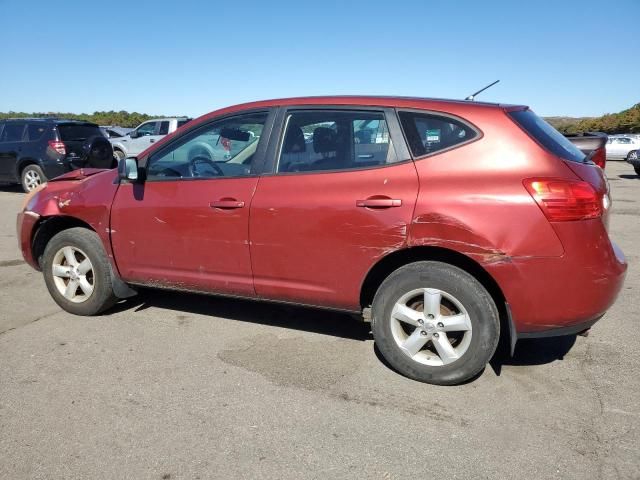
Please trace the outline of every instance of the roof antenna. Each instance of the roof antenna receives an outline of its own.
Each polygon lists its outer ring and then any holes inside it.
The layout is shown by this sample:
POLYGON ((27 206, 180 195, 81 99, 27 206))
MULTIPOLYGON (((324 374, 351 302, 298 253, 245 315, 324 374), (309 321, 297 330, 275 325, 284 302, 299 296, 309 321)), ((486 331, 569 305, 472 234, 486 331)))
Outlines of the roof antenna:
POLYGON ((472 94, 465 98, 466 101, 474 101, 476 96, 482 92, 486 90, 496 84, 501 80, 496 80, 496 81, 488 85, 472 94))

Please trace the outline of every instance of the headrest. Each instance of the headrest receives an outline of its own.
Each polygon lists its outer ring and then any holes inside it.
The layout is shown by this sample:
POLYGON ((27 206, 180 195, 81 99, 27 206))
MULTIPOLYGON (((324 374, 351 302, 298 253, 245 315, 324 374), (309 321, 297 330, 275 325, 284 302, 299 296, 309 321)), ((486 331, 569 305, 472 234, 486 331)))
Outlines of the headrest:
POLYGON ((296 153, 305 152, 306 148, 304 136, 302 129, 298 126, 294 125, 290 125, 287 131, 284 142, 283 147, 283 153, 296 153))
POLYGON ((337 135, 336 131, 330 128, 324 127, 317 127, 314 131, 313 137, 313 141, 314 151, 317 153, 321 153, 336 152, 338 149, 338 142, 337 135))

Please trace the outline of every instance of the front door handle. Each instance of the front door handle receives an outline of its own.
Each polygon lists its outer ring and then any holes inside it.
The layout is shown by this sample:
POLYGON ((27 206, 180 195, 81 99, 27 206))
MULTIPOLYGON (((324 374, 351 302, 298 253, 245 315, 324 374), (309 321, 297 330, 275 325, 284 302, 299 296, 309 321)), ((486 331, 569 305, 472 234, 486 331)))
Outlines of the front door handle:
POLYGON ((150 141, 149 139, 150 143, 154 143, 155 141, 155 139, 150 139, 150 141))
POLYGON ((210 207, 218 209, 232 209, 243 208, 245 204, 243 201, 239 201, 235 199, 219 199, 221 200, 211 202, 210 207))
POLYGON ((401 199, 393 199, 386 197, 370 197, 363 200, 356 200, 356 206, 366 208, 382 208, 401 207, 402 203, 401 199))

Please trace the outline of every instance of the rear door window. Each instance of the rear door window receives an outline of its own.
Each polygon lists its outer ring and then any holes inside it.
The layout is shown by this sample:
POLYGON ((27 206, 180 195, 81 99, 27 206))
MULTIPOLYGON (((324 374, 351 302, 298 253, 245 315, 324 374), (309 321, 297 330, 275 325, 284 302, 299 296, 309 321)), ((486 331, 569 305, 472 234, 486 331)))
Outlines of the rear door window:
POLYGON ((161 122, 160 123, 160 128, 158 134, 159 135, 167 135, 169 132, 170 121, 163 121, 161 122))
POLYGON ((525 110, 513 111, 508 113, 511 118, 527 133, 538 143, 545 149, 551 153, 563 159, 575 162, 582 163, 586 161, 587 156, 568 139, 549 124, 530 110, 525 110))
POLYGON ((361 111, 318 110, 314 111, 294 111, 287 117, 285 134, 277 167, 277 173, 320 171, 327 170, 345 170, 380 166, 397 162, 398 158, 390 137, 386 120, 383 112, 361 111))
POLYGON ((83 124, 60 124, 57 126, 61 141, 83 141, 94 136, 103 136, 102 133, 97 125, 83 124))
POLYGON ((26 124, 22 122, 7 122, 2 132, 2 136, 0 138, 0 142, 18 142, 22 141, 24 129, 26 124))
POLYGON ((405 111, 399 111, 399 118, 413 156, 419 157, 445 150, 467 143, 480 135, 475 129, 460 120, 452 117, 430 113, 425 113, 405 111))

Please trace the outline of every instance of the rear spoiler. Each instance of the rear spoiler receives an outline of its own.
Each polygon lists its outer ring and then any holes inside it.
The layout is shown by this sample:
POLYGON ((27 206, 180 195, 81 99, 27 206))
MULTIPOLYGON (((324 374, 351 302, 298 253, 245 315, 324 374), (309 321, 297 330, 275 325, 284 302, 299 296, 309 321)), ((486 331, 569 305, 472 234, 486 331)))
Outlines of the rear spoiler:
POLYGON ((606 162, 606 148, 605 146, 608 140, 608 135, 601 132, 584 132, 577 134, 568 134, 564 136, 569 140, 587 156, 587 161, 591 161, 597 165, 604 169, 606 162))
POLYGON ((608 135, 601 132, 584 132, 577 134, 567 134, 566 137, 584 153, 588 155, 593 151, 598 149, 604 147, 608 139, 608 135))

